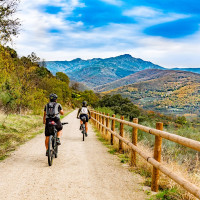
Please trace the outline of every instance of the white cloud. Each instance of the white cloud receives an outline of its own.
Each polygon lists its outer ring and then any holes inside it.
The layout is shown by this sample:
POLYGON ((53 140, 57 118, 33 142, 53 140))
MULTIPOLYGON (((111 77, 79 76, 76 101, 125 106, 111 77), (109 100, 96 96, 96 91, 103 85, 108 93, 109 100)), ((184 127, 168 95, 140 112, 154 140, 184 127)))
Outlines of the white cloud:
MULTIPOLYGON (((21 56, 30 54, 31 52, 35 52, 38 56, 47 60, 70 60, 79 57, 83 59, 95 58, 100 57, 104 58, 118 55, 128 53, 135 57, 139 57, 145 60, 148 60, 165 67, 199 67, 200 59, 199 55, 200 49, 200 33, 196 33, 196 34, 183 39, 166 39, 159 37, 155 37, 144 35, 141 30, 150 25, 171 21, 187 17, 186 15, 171 13, 165 13, 162 11, 147 7, 137 7, 124 12, 124 15, 135 17, 139 22, 135 24, 110 24, 104 27, 95 28, 89 31, 85 30, 83 22, 71 22, 66 20, 66 16, 70 16, 70 15, 76 7, 83 7, 85 5, 76 0, 65 1, 55 0, 37 0, 33 1, 27 0, 21 0, 20 9, 18 16, 22 21, 22 30, 19 36, 15 41, 16 44, 14 46, 21 56), (42 12, 39 7, 43 5, 53 5, 62 7, 62 12, 54 15, 42 12), (49 29, 57 29, 61 31, 60 33, 49 33, 49 29)), ((120 2, 121 1, 104 0, 108 3, 120 2)))
POLYGON ((136 20, 143 26, 150 26, 156 24, 164 23, 173 21, 190 17, 192 16, 188 15, 176 13, 167 12, 167 13, 161 10, 143 6, 138 6, 136 7, 131 8, 133 9, 126 10, 122 13, 126 16, 132 17, 136 20))

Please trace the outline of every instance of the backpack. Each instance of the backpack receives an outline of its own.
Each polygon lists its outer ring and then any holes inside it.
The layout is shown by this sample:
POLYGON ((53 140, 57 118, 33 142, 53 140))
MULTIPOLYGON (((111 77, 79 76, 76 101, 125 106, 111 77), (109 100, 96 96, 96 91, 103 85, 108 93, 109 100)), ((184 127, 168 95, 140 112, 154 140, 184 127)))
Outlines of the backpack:
POLYGON ((49 118, 55 118, 57 113, 56 114, 56 109, 55 108, 57 104, 56 102, 51 102, 47 104, 47 108, 46 113, 49 118))

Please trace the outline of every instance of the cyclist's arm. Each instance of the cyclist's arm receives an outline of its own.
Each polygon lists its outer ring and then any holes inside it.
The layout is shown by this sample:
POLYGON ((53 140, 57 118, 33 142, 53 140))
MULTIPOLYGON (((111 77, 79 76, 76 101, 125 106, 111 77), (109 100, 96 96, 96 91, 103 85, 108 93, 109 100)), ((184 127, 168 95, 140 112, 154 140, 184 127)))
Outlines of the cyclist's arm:
POLYGON ((79 116, 79 114, 81 110, 81 108, 79 108, 77 115, 77 119, 79 116))
POLYGON ((91 116, 91 114, 88 108, 89 119, 91 116))
POLYGON ((64 111, 61 105, 59 104, 58 110, 59 108, 59 113, 62 115, 64 115, 64 111))
POLYGON ((46 122, 46 111, 44 111, 43 120, 43 124, 47 123, 46 122))
POLYGON ((64 115, 64 111, 62 110, 60 110, 60 114, 63 115, 64 115))

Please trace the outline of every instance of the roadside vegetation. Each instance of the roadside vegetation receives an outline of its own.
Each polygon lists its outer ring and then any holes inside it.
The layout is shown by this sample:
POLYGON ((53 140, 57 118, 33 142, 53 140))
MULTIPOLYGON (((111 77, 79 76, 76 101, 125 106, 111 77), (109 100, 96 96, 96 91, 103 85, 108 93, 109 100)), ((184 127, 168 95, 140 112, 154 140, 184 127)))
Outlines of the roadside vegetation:
MULTIPOLYGON (((139 118, 139 124, 150 127, 155 128, 157 122, 163 122, 165 131, 185 137, 200 141, 200 130, 198 127, 194 127, 194 124, 190 123, 184 116, 166 116, 162 114, 151 111, 146 111, 141 109, 134 105, 127 99, 120 96, 122 95, 106 95, 97 103, 95 109, 103 113, 109 113, 110 115, 115 114, 118 119, 121 115, 125 115, 125 120, 130 121, 134 118, 139 118)), ((200 182, 200 164, 199 160, 200 156, 199 152, 196 151, 170 141, 163 139, 162 150, 162 161, 166 166, 192 182, 198 186, 200 182)), ((176 184, 171 180, 162 174, 160 180, 160 192, 156 195, 151 197, 151 200, 156 199, 183 199, 187 200, 196 199, 193 196, 184 191, 181 187, 176 184)), ((141 149, 148 154, 153 155, 153 151, 155 136, 138 130, 138 144, 141 149)), ((141 159, 138 155, 137 160, 137 167, 133 168, 132 170, 146 177, 144 185, 149 186, 151 185, 151 173, 152 167, 142 157, 141 159)), ((121 162, 123 163, 130 162, 130 153, 128 149, 125 149, 125 154, 121 156, 121 162)), ((132 128, 124 125, 125 133, 125 137, 131 141, 132 128)), ((118 141, 119 140, 115 139, 113 149, 108 150, 114 154, 118 153, 118 141)), ((116 131, 119 131, 119 123, 116 122, 116 131)))

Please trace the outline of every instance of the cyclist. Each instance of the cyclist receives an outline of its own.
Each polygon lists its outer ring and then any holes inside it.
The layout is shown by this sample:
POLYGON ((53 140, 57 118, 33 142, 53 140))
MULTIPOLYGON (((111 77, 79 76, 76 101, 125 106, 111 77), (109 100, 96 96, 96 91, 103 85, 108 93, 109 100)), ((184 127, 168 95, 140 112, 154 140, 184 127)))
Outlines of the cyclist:
POLYGON ((85 135, 87 138, 88 134, 88 122, 91 117, 91 115, 89 109, 87 107, 87 102, 85 101, 82 102, 82 106, 83 107, 79 108, 77 115, 77 118, 79 118, 79 113, 80 115, 80 130, 81 128, 82 123, 83 125, 82 117, 85 116, 86 118, 85 129, 86 127, 86 133, 85 135), (89 113, 89 117, 88 115, 89 113))
POLYGON ((43 124, 45 124, 45 137, 46 135, 45 141, 46 151, 46 155, 48 155, 48 151, 47 153, 48 147, 49 137, 51 133, 49 131, 49 122, 54 121, 57 125, 56 124, 57 134, 57 144, 60 145, 61 145, 60 138, 62 134, 62 127, 63 129, 60 119, 60 114, 63 115, 64 113, 63 109, 61 105, 62 104, 57 103, 57 100, 58 96, 56 94, 52 93, 49 97, 50 101, 49 103, 45 105, 44 112, 43 120, 43 124))

